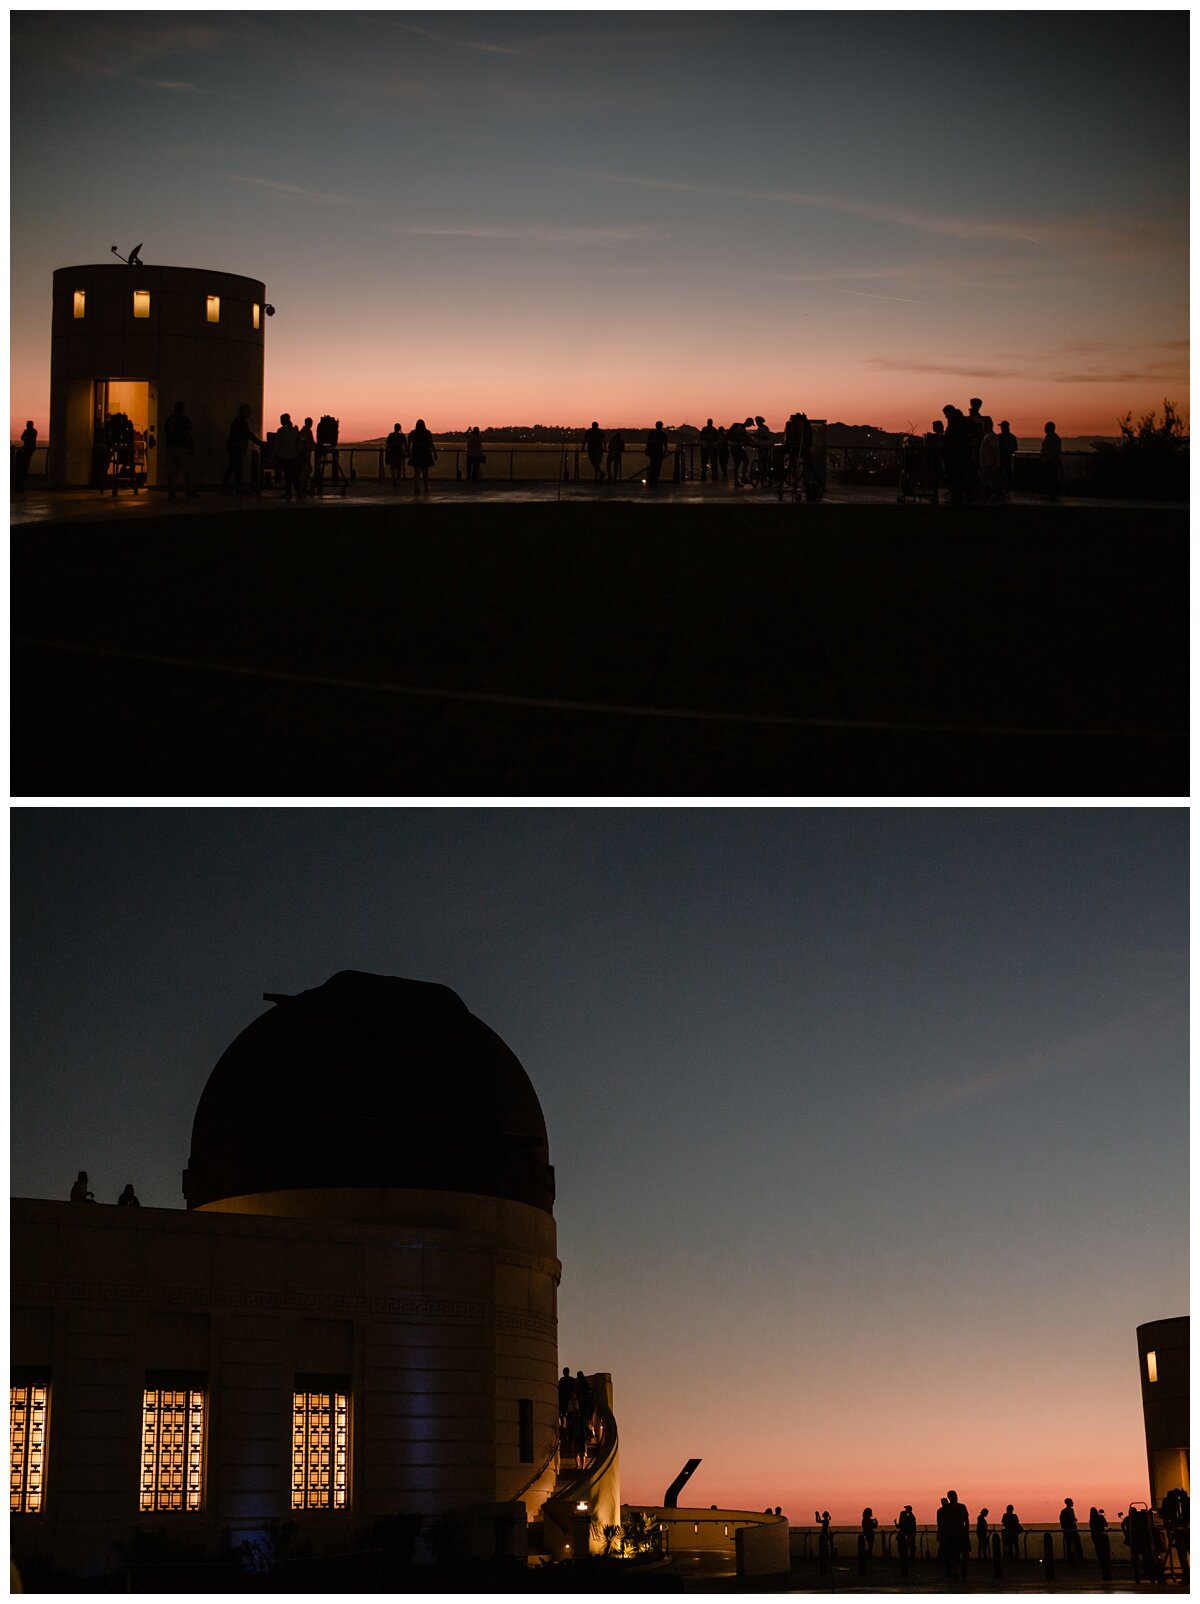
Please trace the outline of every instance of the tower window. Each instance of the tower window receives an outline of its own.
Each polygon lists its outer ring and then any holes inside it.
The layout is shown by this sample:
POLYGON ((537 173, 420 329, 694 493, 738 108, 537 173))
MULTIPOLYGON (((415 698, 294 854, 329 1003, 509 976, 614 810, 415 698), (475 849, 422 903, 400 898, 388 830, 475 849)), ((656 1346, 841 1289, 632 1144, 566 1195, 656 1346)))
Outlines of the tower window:
POLYGON ((46 1449, 48 1383, 43 1381, 13 1383, 10 1387, 10 1514, 39 1514, 43 1508, 46 1449))
POLYGON ((86 298, 86 292, 82 290, 76 290, 73 294, 73 315, 76 320, 85 318, 86 298))
POLYGON ((150 292, 146 290, 133 290, 133 317, 138 318, 150 318, 150 292))
POLYGON ((345 1509, 348 1503, 348 1385, 341 1381, 320 1382, 314 1378, 297 1378, 293 1399, 292 1476, 291 1506, 294 1510, 345 1509))
POLYGON ((518 1399, 519 1452, 519 1462, 531 1464, 534 1460, 533 1423, 533 1405, 531 1399, 518 1399))
POLYGON ((1155 1350, 1149 1350, 1146 1355, 1147 1373, 1148 1381, 1155 1384, 1158 1380, 1157 1358, 1155 1350))
POLYGON ((252 328, 257 331, 260 327, 260 303, 252 303, 252 328))
POLYGON ((141 1478, 139 1507, 142 1512, 176 1511, 193 1512, 202 1508, 205 1395, 202 1385, 146 1385, 143 1398, 141 1478))
POLYGON ((206 314, 208 323, 220 323, 220 296, 210 295, 206 297, 206 314))

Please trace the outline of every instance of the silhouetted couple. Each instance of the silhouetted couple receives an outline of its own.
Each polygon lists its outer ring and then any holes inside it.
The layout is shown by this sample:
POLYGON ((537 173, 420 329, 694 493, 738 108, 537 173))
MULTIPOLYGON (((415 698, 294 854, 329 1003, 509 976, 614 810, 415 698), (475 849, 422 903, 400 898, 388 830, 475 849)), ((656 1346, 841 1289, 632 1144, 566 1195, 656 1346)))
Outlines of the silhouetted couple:
POLYGON ((581 1469, 585 1466, 595 1407, 594 1395, 587 1379, 581 1370, 572 1378, 569 1367, 564 1367, 558 1386, 560 1444, 562 1455, 574 1459, 576 1468, 581 1469))
POLYGON ((942 1499, 937 1516, 937 1540, 939 1561, 943 1566, 948 1577, 962 1577, 970 1552, 970 1528, 969 1517, 966 1507, 959 1502, 957 1493, 951 1489, 942 1499))

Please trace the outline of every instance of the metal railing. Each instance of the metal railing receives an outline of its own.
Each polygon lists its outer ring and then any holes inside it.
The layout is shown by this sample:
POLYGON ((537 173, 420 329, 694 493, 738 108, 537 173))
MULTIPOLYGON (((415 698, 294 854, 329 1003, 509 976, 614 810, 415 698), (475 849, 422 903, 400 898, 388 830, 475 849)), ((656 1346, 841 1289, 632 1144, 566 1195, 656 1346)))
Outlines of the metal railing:
MULTIPOLYGON (((1057 1561, 1065 1561, 1065 1542, 1058 1523, 1034 1523, 1021 1531, 1021 1559, 1032 1561, 1042 1561, 1046 1533, 1051 1536, 1054 1556, 1057 1561)), ((831 1526, 832 1559, 855 1560, 861 1527, 855 1525, 831 1526)), ((791 1526, 789 1530, 794 1549, 798 1539, 801 1543, 800 1558, 818 1557, 820 1528, 815 1526, 791 1526)), ((885 1528, 881 1525, 876 1534, 875 1559, 890 1560, 898 1556, 897 1541, 899 1534, 894 1528, 885 1528)), ((937 1525, 920 1525, 917 1529, 917 1560, 937 1558, 937 1525)), ((1109 1529, 1108 1535, 1113 1564, 1130 1563, 1131 1555, 1125 1546, 1119 1525, 1109 1529)), ((1086 1523, 1081 1521, 1078 1534, 1085 1562, 1097 1563, 1099 1558, 1086 1523)), ((970 1558, 973 1563, 978 1560, 976 1529, 972 1523, 970 1558)), ((990 1562, 990 1542, 992 1534, 1003 1536, 999 1524, 989 1526, 989 1545, 986 1562, 990 1562)))

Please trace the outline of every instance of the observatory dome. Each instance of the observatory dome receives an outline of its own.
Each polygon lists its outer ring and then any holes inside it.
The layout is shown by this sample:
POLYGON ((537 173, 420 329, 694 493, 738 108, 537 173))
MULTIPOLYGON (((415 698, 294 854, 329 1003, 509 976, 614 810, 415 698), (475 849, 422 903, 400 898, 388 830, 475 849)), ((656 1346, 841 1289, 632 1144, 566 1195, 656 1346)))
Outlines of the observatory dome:
POLYGON ((346 970, 298 996, 263 995, 275 1006, 248 1026, 224 1052, 208 1079, 196 1111, 184 1188, 189 1209, 256 1194, 327 1189, 415 1189, 464 1193, 522 1203, 552 1213, 555 1187, 543 1114, 529 1077, 509 1047, 446 986, 346 970))

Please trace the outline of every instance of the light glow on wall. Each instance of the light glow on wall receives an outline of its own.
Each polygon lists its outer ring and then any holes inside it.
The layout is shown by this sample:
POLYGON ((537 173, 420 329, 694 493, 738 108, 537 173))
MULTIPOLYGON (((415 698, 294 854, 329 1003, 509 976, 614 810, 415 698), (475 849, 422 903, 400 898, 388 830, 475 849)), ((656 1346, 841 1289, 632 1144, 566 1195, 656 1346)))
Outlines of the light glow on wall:
POLYGON ((150 292, 146 290, 134 290, 133 295, 133 314, 135 318, 148 318, 150 314, 150 292))
POLYGON ((204 1395, 202 1389, 146 1387, 143 1399, 141 1488, 139 1506, 142 1512, 169 1511, 199 1511, 202 1503, 204 1412, 204 1395))
POLYGON ((48 1389, 45 1385, 11 1385, 10 1392, 10 1514, 38 1514, 42 1508, 45 1466, 46 1420, 48 1389))
POLYGON ((295 1391, 293 1399, 292 1509, 345 1508, 347 1504, 348 1476, 348 1396, 340 1392, 295 1391))

